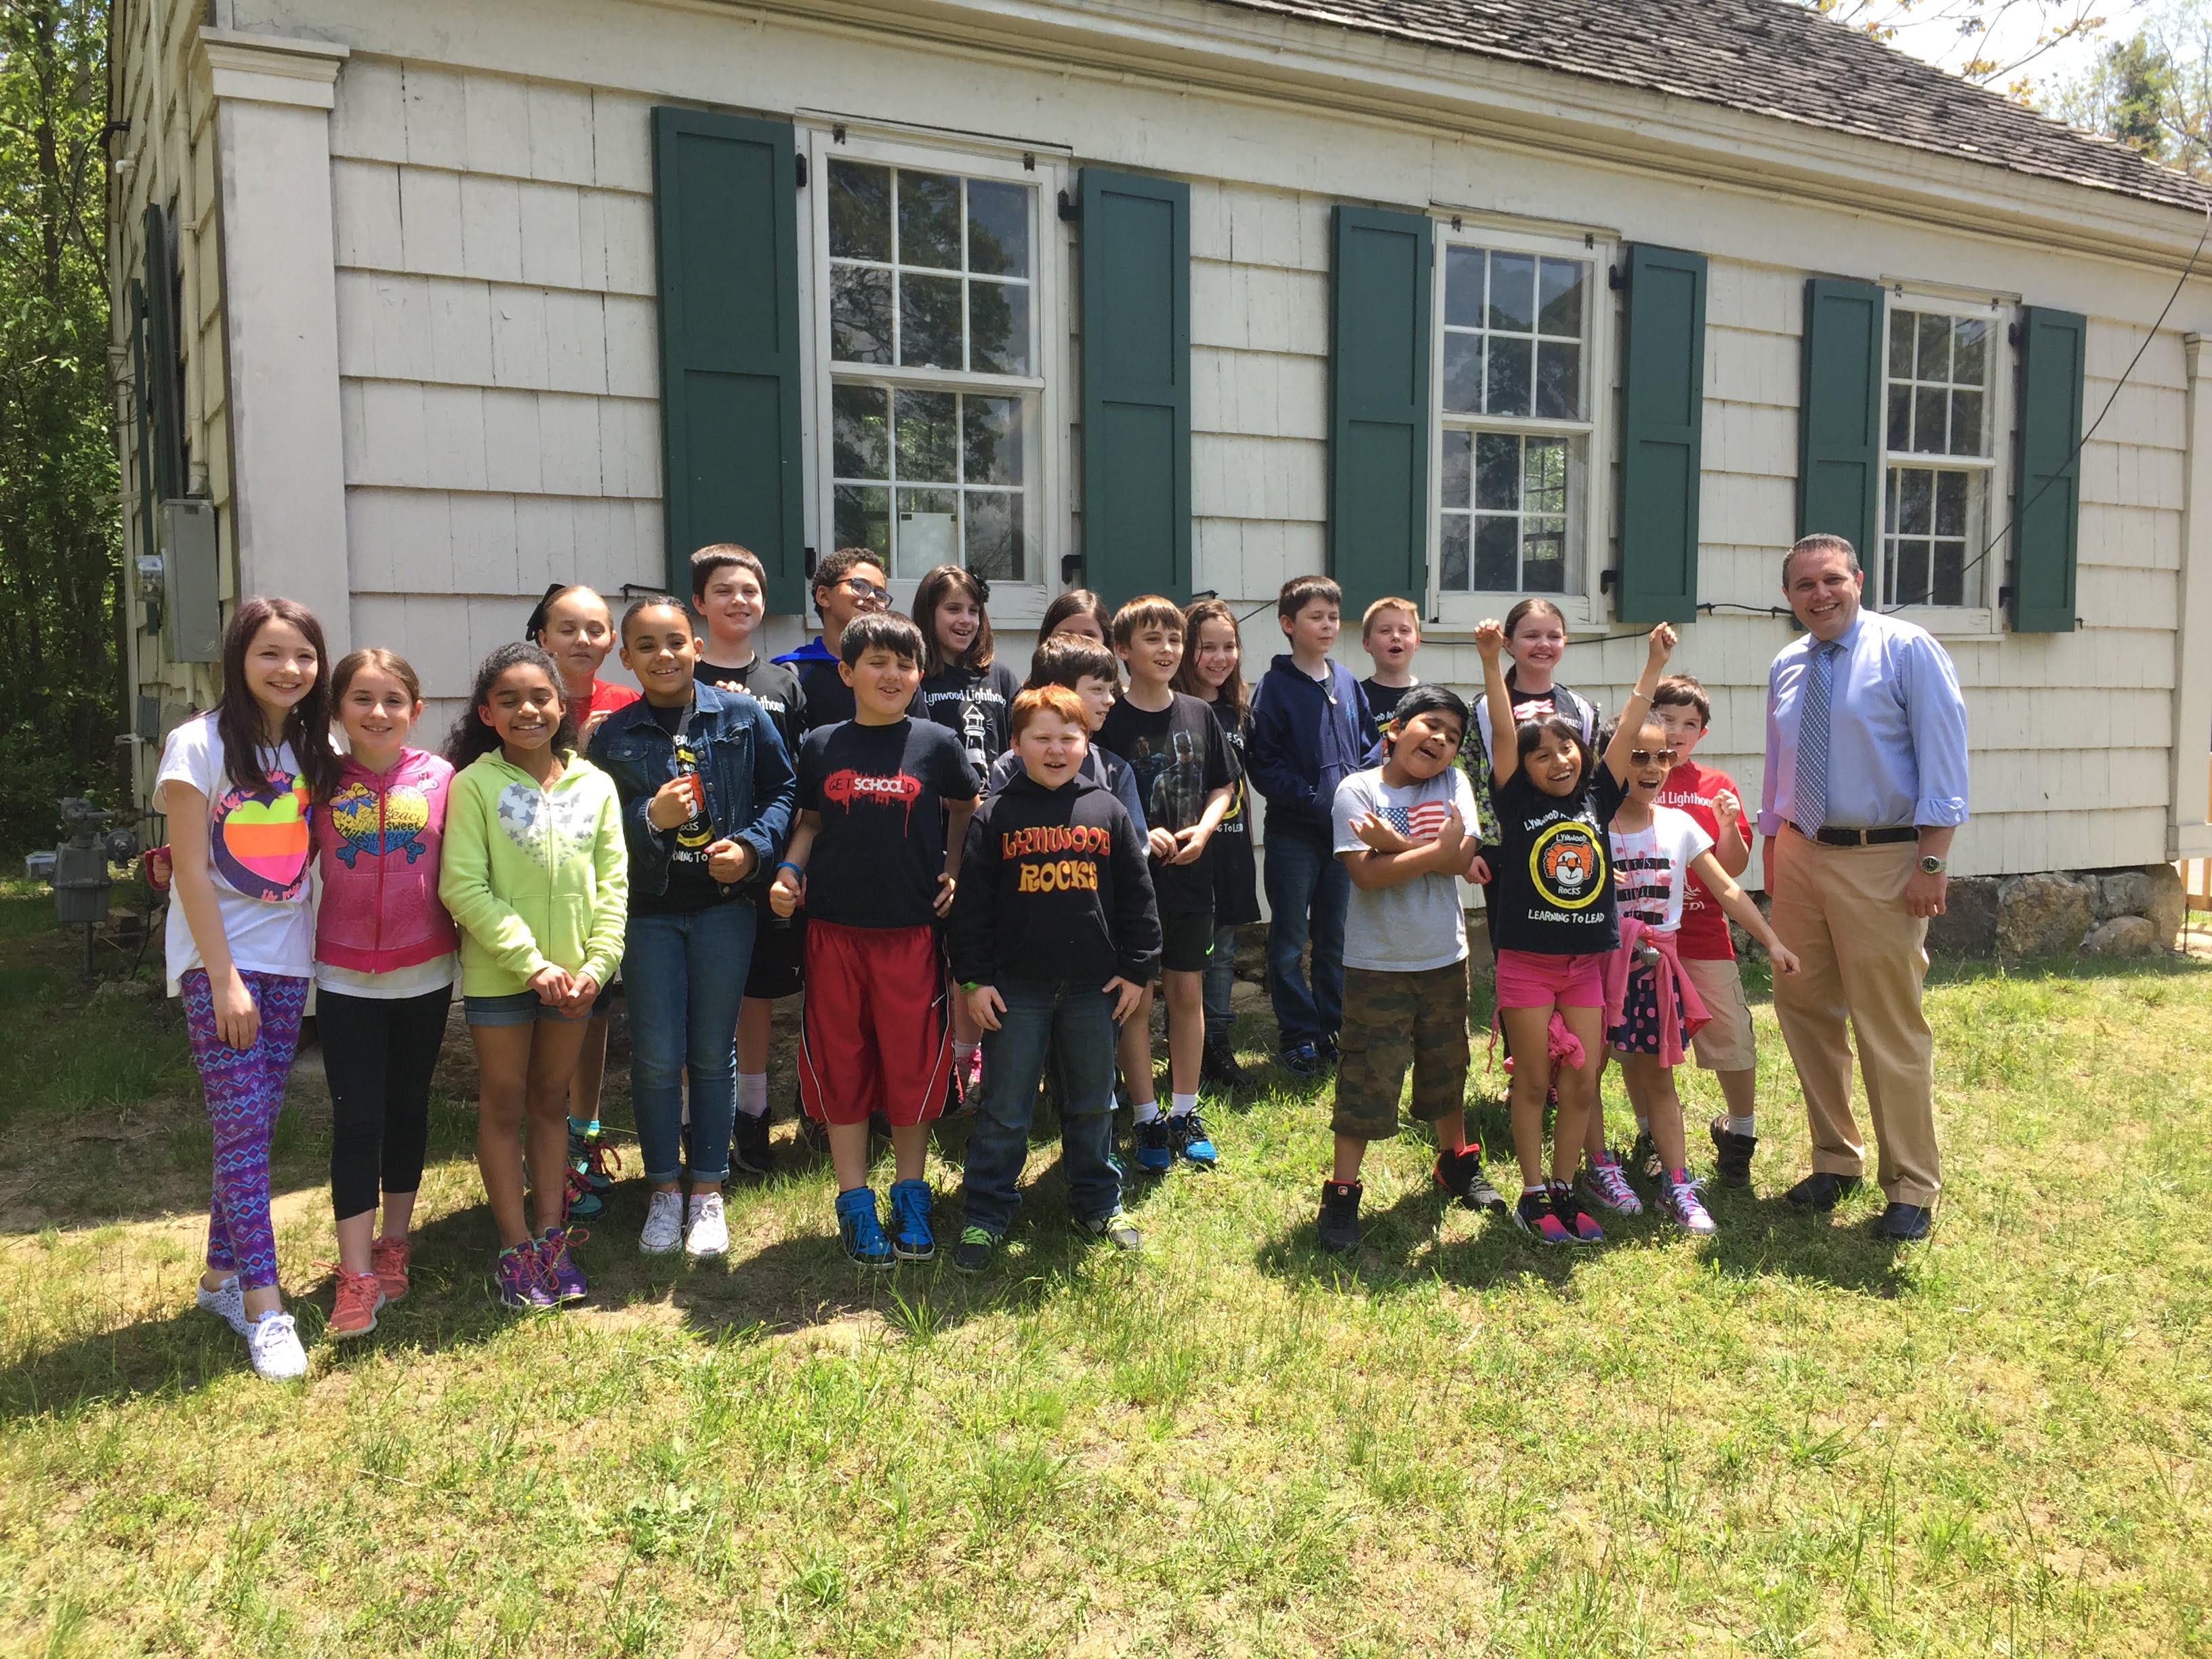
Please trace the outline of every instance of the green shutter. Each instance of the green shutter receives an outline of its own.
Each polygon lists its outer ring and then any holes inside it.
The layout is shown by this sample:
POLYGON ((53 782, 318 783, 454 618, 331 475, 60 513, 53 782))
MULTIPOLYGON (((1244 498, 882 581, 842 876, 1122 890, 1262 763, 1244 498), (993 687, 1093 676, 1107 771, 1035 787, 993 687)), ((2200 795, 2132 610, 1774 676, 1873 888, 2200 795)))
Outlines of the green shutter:
POLYGON ((704 544, 734 540, 756 552, 769 574, 767 603, 775 612, 804 612, 805 596, 800 404, 802 359, 797 270, 797 181, 793 131, 790 124, 662 106, 653 111, 661 358, 665 520, 669 587, 688 595, 690 553, 704 544))
POLYGON ((1085 580, 1114 604, 1150 592, 1187 603, 1192 585, 1189 191, 1187 183, 1084 168, 1080 185, 1083 527, 1085 580))
POLYGON ((1430 385, 1433 224, 1425 216, 1340 205, 1334 210, 1330 328, 1330 451, 1328 459, 1328 556, 1331 573, 1342 588, 1345 615, 1355 618, 1377 597, 1401 595, 1426 610, 1429 523, 1430 385))
POLYGON ((1703 255, 1640 244, 1628 249, 1626 290, 1620 486, 1619 618, 1626 623, 1695 621, 1698 585, 1699 515, 1707 264, 1703 255))
POLYGON ((1816 277, 1807 282, 1799 422, 1798 536, 1830 532, 1847 538, 1869 568, 1878 552, 1881 477, 1884 295, 1876 284, 1816 277))
POLYGON ((150 358, 150 384, 143 389, 150 401, 154 487, 160 500, 175 499, 185 495, 186 471, 181 428, 182 407, 176 258, 167 214, 158 204, 149 204, 145 212, 144 289, 147 304, 147 349, 150 358))
POLYGON ((137 408, 137 443, 134 471, 137 486, 138 553, 146 556, 155 551, 155 528, 154 479, 152 472, 153 440, 153 405, 149 380, 148 326, 145 285, 141 279, 132 278, 128 289, 131 332, 134 399, 137 408))
POLYGON ((2086 319, 2079 313, 2030 307, 2022 313, 2019 337, 2019 409, 2013 568, 2010 586, 2011 627, 2020 632, 2067 632, 2075 628, 2080 485, 2079 451, 2083 422, 2086 319))

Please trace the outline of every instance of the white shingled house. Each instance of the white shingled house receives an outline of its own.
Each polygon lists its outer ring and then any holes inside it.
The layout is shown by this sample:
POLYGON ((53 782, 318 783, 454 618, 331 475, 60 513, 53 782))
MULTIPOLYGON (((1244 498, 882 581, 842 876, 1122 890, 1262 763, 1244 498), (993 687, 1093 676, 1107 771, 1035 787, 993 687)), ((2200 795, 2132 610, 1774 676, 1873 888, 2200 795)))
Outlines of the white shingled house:
POLYGON ((1423 678, 1474 681, 1474 623, 1530 592, 1556 597, 1577 636, 1562 677, 1617 702, 1650 620, 1684 624, 1678 664, 1716 690, 1715 759, 1756 792, 1783 549, 1805 530, 1839 531, 1862 549, 1872 599, 1934 629, 1970 690, 1975 815, 1955 857, 1969 874, 2139 867, 2206 853, 2212 682, 2212 256, 2182 281, 2208 220, 2200 187, 1778 0, 115 0, 111 265, 142 780, 166 727, 211 696, 210 635, 236 595, 281 590, 319 611, 334 645, 391 644, 447 700, 550 580, 658 586, 702 542, 744 541, 774 573, 774 643, 796 643, 809 558, 855 541, 879 548, 899 586, 947 557, 985 571, 1012 661, 1051 596, 1068 584, 1246 601, 1251 672, 1279 647, 1271 599, 1288 575, 1331 570, 1355 607, 1385 592, 1416 596, 1429 620, 1423 678))

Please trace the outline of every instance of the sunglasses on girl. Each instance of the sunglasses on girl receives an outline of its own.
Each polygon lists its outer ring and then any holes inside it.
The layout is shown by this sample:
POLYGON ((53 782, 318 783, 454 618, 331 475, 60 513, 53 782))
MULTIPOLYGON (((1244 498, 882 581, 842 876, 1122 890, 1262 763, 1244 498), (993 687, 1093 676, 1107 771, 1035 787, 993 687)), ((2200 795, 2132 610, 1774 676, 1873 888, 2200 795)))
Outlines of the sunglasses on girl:
POLYGON ((1672 762, 1675 752, 1671 747, 1656 750, 1636 747, 1629 752, 1629 757, 1632 765, 1645 766, 1658 761, 1672 762))

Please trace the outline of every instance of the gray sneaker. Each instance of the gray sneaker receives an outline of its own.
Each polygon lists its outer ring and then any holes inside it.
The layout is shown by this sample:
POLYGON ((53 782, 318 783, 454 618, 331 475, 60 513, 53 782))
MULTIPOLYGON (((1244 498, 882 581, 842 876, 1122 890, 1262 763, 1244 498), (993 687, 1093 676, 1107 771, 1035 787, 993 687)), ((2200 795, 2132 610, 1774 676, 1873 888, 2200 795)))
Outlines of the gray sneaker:
POLYGON ((1120 1251, 1134 1252, 1142 1249, 1142 1234, 1125 1211, 1117 1206, 1112 1212, 1099 1218, 1072 1218, 1073 1225, 1078 1233, 1088 1238, 1106 1240, 1120 1251))
POLYGON ((203 1285, 197 1287, 196 1298, 198 1308, 222 1319, 242 1337, 250 1337, 251 1331, 244 1312, 241 1282, 234 1273, 216 1290, 210 1291, 203 1285))

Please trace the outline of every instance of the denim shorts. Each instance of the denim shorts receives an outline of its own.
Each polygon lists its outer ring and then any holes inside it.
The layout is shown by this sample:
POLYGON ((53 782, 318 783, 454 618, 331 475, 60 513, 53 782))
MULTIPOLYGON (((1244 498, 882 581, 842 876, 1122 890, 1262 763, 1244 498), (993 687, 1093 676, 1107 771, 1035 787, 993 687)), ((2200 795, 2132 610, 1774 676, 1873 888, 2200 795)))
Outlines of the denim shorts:
POLYGON ((494 996, 464 995, 465 1024, 473 1026, 510 1026, 531 1024, 541 1021, 580 1024, 580 1020, 562 1014, 556 1006, 542 1002, 535 992, 526 990, 518 994, 494 996))

